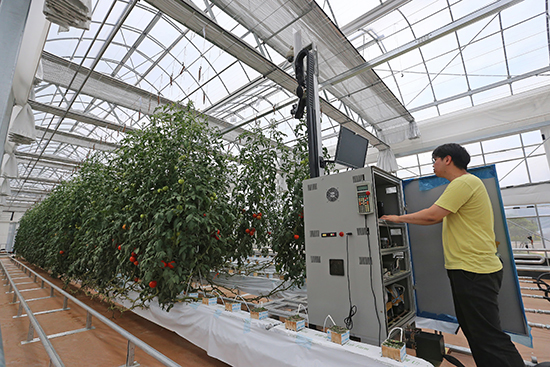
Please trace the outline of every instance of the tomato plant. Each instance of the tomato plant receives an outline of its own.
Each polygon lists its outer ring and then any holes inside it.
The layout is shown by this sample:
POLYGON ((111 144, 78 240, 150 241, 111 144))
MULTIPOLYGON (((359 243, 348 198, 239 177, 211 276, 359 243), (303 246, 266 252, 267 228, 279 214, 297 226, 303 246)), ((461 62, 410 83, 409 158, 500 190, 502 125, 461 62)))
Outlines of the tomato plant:
POLYGON ((21 220, 15 243, 15 251, 27 260, 68 281, 76 281, 108 298, 129 297, 129 291, 137 292, 140 297, 132 299, 133 306, 146 306, 153 297, 164 307, 171 308, 193 280, 203 279, 214 284, 216 276, 233 261, 243 265, 254 251, 274 251, 276 267, 292 285, 302 285, 305 277, 305 262, 301 182, 308 177, 306 133, 302 123, 296 130, 296 143, 290 148, 284 144, 284 136, 273 124, 264 129, 254 128, 239 137, 242 146, 238 155, 231 156, 225 148, 218 130, 214 130, 191 106, 164 105, 152 117, 149 127, 128 133, 113 153, 98 153, 85 161, 77 175, 70 181, 62 183, 42 202, 27 211, 21 220))

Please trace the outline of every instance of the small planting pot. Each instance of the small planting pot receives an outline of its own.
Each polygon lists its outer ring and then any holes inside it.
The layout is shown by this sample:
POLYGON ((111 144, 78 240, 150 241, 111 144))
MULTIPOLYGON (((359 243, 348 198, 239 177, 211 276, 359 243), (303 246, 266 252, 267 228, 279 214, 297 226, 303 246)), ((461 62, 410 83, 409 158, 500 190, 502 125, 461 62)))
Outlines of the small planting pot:
POLYGON ((268 310, 262 307, 258 307, 260 308, 255 308, 250 311, 250 317, 256 319, 260 320, 265 319, 268 317, 268 310))
POLYGON ((298 315, 295 315, 290 317, 285 320, 285 328, 291 330, 298 332, 299 331, 305 328, 305 319, 298 315))
POLYGON ((327 331, 327 338, 331 341, 338 344, 343 345, 348 342, 350 338, 350 334, 349 330, 343 327, 337 326, 331 326, 327 331))
POLYGON ((225 305, 225 310, 231 312, 237 312, 241 310, 241 304, 237 302, 226 302, 225 305))
POLYGON ((208 297, 204 297, 203 299, 202 297, 202 303, 209 306, 213 306, 217 304, 217 297, 211 297, 213 298, 208 297))
POLYGON ((382 352, 382 356, 390 358, 400 362, 404 361, 406 354, 406 342, 402 341, 403 335, 403 330, 400 328, 394 328, 388 333, 389 337, 383 342, 381 346, 382 352), (391 334, 394 329, 401 329, 401 341, 390 339, 391 334))

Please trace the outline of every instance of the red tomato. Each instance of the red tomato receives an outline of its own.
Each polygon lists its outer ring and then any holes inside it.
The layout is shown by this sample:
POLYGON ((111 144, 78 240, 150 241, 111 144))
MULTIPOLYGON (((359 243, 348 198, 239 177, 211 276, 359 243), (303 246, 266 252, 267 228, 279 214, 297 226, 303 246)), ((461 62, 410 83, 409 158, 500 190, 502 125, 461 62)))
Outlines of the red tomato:
POLYGON ((121 250, 121 245, 119 245, 118 248, 118 250, 121 250))
POLYGON ((65 251, 61 250, 60 249, 59 254, 63 255, 65 253, 63 252, 65 251))
POLYGON ((245 231, 246 233, 250 233, 250 229, 247 228, 245 231))
POLYGON ((167 266, 171 269, 173 269, 175 266, 175 261, 172 261, 168 263, 167 266))
POLYGON ((135 277, 137 278, 134 278, 135 283, 136 282, 139 282, 139 278, 135 277))
POLYGON ((299 239, 299 235, 295 234, 294 237, 294 239, 299 239))
POLYGON ((157 281, 151 281, 149 284, 149 285, 151 288, 155 288, 157 285, 157 281))
POLYGON ((135 267, 136 266, 140 263, 136 260, 135 262, 134 262, 135 267))
POLYGON ((257 217, 257 214, 254 214, 252 215, 254 219, 255 218, 257 217))
POLYGON ((131 257, 130 257, 129 261, 130 259, 130 262, 134 263, 136 260, 137 259, 133 256, 131 257))

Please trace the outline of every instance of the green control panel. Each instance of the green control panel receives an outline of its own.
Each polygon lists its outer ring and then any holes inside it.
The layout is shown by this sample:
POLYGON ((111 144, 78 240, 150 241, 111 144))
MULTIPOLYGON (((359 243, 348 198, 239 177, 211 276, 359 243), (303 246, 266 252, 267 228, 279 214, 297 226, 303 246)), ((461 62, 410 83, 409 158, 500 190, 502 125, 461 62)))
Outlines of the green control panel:
POLYGON ((365 183, 364 182, 356 186, 357 190, 358 210, 359 214, 368 214, 373 213, 374 208, 371 204, 372 187, 372 183, 369 182, 365 183))

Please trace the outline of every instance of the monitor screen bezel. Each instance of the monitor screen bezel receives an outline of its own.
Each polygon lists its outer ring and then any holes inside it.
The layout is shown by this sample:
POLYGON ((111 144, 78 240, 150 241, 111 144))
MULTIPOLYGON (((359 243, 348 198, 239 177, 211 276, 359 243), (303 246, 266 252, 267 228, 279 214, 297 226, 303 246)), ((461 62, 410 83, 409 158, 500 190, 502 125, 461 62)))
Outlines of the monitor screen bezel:
POLYGON ((363 168, 365 165, 366 158, 368 150, 369 140, 366 138, 343 126, 341 126, 340 129, 337 145, 335 153, 335 162, 344 166, 357 169, 358 168, 363 168), (357 153, 362 155, 363 159, 362 160, 363 164, 359 166, 351 162, 346 161, 341 159, 339 152, 341 155, 341 147, 350 144, 354 147, 357 147, 359 141, 363 143, 360 148, 364 147, 364 151, 357 153), (343 130, 347 130, 347 134, 343 130))

